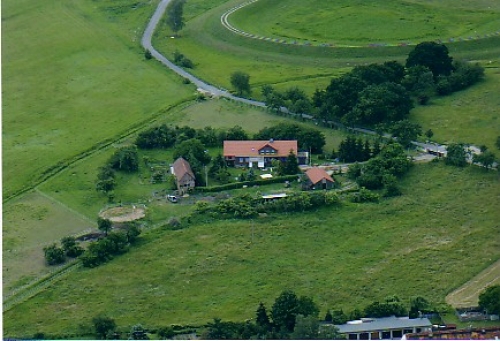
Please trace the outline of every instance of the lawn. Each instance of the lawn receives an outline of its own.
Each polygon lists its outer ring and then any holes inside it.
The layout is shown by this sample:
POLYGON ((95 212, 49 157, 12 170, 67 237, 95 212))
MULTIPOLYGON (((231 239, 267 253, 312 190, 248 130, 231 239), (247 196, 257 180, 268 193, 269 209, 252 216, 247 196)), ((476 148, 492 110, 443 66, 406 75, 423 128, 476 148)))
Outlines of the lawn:
POLYGON ((3 132, 2 136, 4 169, 3 194, 7 199, 24 189, 28 189, 37 183, 61 161, 73 159, 83 152, 107 140, 125 132, 138 123, 152 119, 157 112, 192 95, 194 88, 182 84, 181 80, 153 61, 145 61, 142 49, 136 44, 145 23, 155 8, 156 1, 142 1, 149 6, 139 6, 134 13, 123 17, 103 6, 118 2, 107 1, 99 3, 88 1, 65 1, 7 0, 2 3, 2 54, 3 90, 2 114, 3 132))
POLYGON ((445 295, 491 264, 500 256, 500 240, 491 237, 497 229, 498 214, 495 201, 481 198, 499 198, 498 174, 475 168, 458 169, 433 163, 416 166, 402 184, 404 196, 374 204, 347 204, 340 208, 318 210, 317 212, 276 216, 251 222, 243 221, 212 222, 193 226, 178 231, 154 230, 144 234, 140 245, 124 255, 96 269, 83 269, 72 272, 67 278, 28 301, 4 313, 4 336, 29 336, 38 331, 49 333, 77 333, 79 324, 89 324, 92 317, 100 313, 111 315, 124 330, 137 323, 150 327, 174 323, 185 324, 204 324, 214 317, 240 321, 252 318, 258 303, 262 301, 269 307, 282 289, 291 288, 299 294, 312 296, 321 308, 321 315, 329 308, 342 308, 347 311, 393 294, 400 296, 404 301, 415 295, 421 295, 436 303, 443 302, 445 295))

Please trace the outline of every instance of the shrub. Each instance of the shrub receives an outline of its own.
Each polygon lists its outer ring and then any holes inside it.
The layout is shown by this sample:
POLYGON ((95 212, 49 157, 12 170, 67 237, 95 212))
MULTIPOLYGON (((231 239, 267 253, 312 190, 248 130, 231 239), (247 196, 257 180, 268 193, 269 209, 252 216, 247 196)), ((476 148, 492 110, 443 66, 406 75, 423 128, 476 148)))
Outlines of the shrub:
POLYGON ((45 257, 45 259, 48 265, 55 265, 63 263, 66 259, 65 254, 63 249, 59 247, 55 244, 55 243, 43 249, 45 257))
POLYGON ((379 200, 379 195, 367 189, 363 188, 361 188, 358 193, 356 193, 352 196, 351 200, 356 203, 373 202, 378 202, 379 200))

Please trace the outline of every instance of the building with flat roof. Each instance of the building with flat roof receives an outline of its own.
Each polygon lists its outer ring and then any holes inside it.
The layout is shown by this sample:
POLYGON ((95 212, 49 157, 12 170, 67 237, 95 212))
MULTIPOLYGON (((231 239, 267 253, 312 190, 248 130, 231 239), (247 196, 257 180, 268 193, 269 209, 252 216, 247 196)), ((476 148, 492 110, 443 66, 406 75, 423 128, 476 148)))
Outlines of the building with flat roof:
POLYGON ((432 329, 432 324, 428 318, 421 318, 411 319, 407 317, 396 317, 377 318, 364 318, 360 320, 350 321, 345 324, 339 325, 335 325, 341 334, 345 335, 348 340, 382 340, 401 339, 404 334, 419 333, 433 330, 432 329))

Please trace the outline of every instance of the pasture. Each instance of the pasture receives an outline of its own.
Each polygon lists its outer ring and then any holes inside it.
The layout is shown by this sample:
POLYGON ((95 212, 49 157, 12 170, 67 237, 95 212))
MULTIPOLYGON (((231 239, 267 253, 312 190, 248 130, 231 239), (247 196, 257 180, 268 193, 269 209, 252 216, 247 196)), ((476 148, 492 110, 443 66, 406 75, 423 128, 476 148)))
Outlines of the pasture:
POLYGON ((142 49, 136 44, 142 27, 155 7, 156 2, 146 1, 149 5, 137 9, 139 16, 128 16, 123 20, 118 16, 107 17, 111 14, 104 8, 100 8, 90 1, 57 1, 44 2, 29 0, 17 1, 7 0, 2 3, 2 26, 4 34, 2 38, 3 104, 2 110, 4 179, 3 184, 4 200, 37 184, 66 161, 73 160, 83 153, 125 132, 135 125, 152 119, 156 113, 192 95, 194 88, 182 84, 181 80, 153 61, 145 62, 142 49))
MULTIPOLYGON (((404 299, 419 294, 437 302, 499 258, 499 240, 491 237, 497 232, 498 211, 494 199, 499 198, 498 175, 475 168, 455 169, 438 164, 418 165, 402 183, 404 196, 374 204, 360 205, 348 204, 341 208, 253 221, 236 221, 194 225, 180 231, 148 230, 137 248, 110 263, 93 270, 78 269, 37 296, 4 313, 4 334, 30 337, 37 331, 52 333, 75 333, 101 311, 110 314, 122 327, 140 323, 148 327, 173 323, 202 324, 217 316, 231 320, 251 318, 260 300, 269 305, 285 286, 315 299, 324 313, 327 308, 352 309, 396 293, 404 299)), ((5 0, 2 7, 3 49, 3 199, 3 242, 4 296, 54 269, 43 266, 43 246, 94 226, 99 210, 109 203, 107 197, 94 191, 97 169, 109 158, 115 147, 133 141, 136 131, 163 122, 174 125, 231 127, 237 124, 252 132, 288 118, 220 99, 193 103, 195 89, 154 61, 146 61, 138 43, 142 30, 159 0, 51 1, 5 0)), ((169 58, 177 49, 195 62, 193 73, 212 83, 229 89, 230 72, 241 70, 251 74, 252 97, 259 98, 262 84, 272 84, 280 90, 296 85, 310 93, 349 70, 353 65, 391 60, 404 60, 411 47, 349 48, 324 48, 317 46, 290 46, 238 37, 220 26, 220 15, 240 1, 189 0, 185 8, 187 23, 179 38, 171 39, 169 30, 164 26, 157 32, 154 44, 169 58)), ((496 111, 498 107, 500 37, 448 44, 453 57, 481 61, 487 68, 485 81, 469 90, 432 101, 430 105, 414 109, 411 119, 434 131, 434 140, 485 144, 491 149, 500 128, 496 111)), ((151 200, 152 192, 164 189, 161 184, 151 185, 145 176, 120 174, 114 202, 147 203, 147 227, 157 227, 173 216, 181 217, 190 212, 191 206, 151 200)), ((470 11, 472 24, 489 30, 476 19, 479 9, 489 5, 498 14, 497 2, 480 0, 476 9, 467 8, 467 2, 454 2, 455 16, 470 11)), ((342 132, 321 128, 326 136, 328 153, 345 136, 342 132)), ((321 18, 315 27, 304 27, 304 39, 320 36, 328 22, 321 18)), ((144 155, 161 160, 172 160, 171 151, 148 151, 144 155)), ((252 24, 235 15, 235 26, 252 24)), ((441 6, 431 1, 418 2, 423 6, 441 6)), ((409 8, 416 8, 416 2, 407 1, 409 8)), ((260 0, 255 6, 272 1, 260 0)))
POLYGON ((311 296, 320 305, 322 316, 327 308, 342 308, 346 311, 362 307, 371 302, 395 294, 406 300, 415 295, 422 295, 436 303, 442 302, 447 294, 491 264, 499 257, 500 241, 491 237, 496 231, 497 212, 495 201, 480 199, 500 197, 496 173, 474 168, 457 169, 434 163, 416 166, 402 184, 403 196, 373 204, 346 204, 341 207, 309 213, 282 215, 255 221, 228 221, 194 225, 178 231, 158 229, 145 233, 139 245, 128 253, 96 269, 79 269, 71 273, 56 286, 50 287, 32 299, 4 313, 4 331, 7 335, 28 336, 36 332, 55 333, 78 333, 79 324, 89 324, 92 317, 100 313, 111 315, 124 330, 137 323, 150 327, 172 324, 203 324, 215 317, 238 321, 253 317, 257 304, 262 301, 269 307, 282 289, 291 288, 299 294, 311 296))

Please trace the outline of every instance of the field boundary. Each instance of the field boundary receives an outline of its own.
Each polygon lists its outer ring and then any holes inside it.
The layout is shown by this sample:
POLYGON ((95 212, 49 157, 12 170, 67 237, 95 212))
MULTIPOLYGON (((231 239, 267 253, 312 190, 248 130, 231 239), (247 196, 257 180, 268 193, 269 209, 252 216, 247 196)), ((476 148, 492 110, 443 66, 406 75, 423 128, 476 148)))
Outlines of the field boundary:
POLYGON ((445 301, 449 304, 456 308, 469 307, 478 305, 478 297, 481 291, 482 291, 487 287, 494 284, 500 284, 500 259, 499 259, 480 273, 446 296, 445 301))

